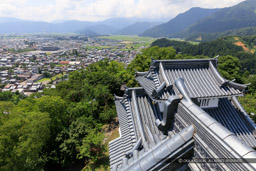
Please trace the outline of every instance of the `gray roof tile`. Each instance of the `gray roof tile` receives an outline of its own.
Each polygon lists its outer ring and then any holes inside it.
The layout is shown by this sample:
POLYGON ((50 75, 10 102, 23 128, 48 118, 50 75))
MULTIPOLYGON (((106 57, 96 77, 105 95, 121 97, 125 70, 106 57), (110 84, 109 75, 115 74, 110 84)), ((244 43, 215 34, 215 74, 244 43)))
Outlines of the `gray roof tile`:
MULTIPOLYGON (((156 170, 164 168, 164 161, 154 156, 160 156, 169 154, 165 148, 166 142, 172 142, 179 137, 187 142, 190 138, 195 144, 193 157, 206 158, 231 158, 256 157, 255 150, 250 147, 255 147, 256 143, 254 135, 256 126, 250 119, 234 96, 242 94, 246 86, 234 83, 224 79, 219 74, 216 69, 217 63, 217 59, 204 59, 202 60, 153 60, 150 71, 142 73, 137 73, 137 79, 144 88, 127 88, 124 97, 119 97, 115 100, 117 112, 119 119, 121 137, 109 143, 110 162, 111 170, 156 170), (165 136, 161 131, 163 129, 155 124, 164 120, 162 114, 166 112, 167 107, 162 104, 166 104, 168 98, 176 94, 182 94, 182 100, 176 104, 175 111, 172 115, 171 123, 172 127, 165 127, 169 130, 165 136), (201 98, 216 97, 220 98, 218 108, 207 109, 203 110, 192 101, 191 97, 196 99, 201 98), (182 129, 192 124, 196 131, 192 140, 189 136, 177 135, 182 129), (232 103, 226 98, 232 96, 232 103), (156 92, 158 97, 154 96, 156 92)), ((201 163, 194 165, 190 162, 189 166, 191 170, 197 169, 212 170, 255 170, 256 164, 235 162, 233 163, 201 163)), ((183 150, 192 146, 188 146, 175 150, 170 145, 170 150, 174 150, 175 154, 179 154, 183 150)), ((164 160, 169 159, 166 156, 164 160)), ((168 156, 173 157, 173 154, 168 156)))
POLYGON ((234 107, 228 99, 224 98, 219 100, 219 104, 218 108, 216 108, 204 109, 204 110, 225 127, 235 134, 243 141, 248 145, 252 147, 256 147, 256 142, 255 138, 253 134, 254 129, 252 129, 248 122, 247 122, 245 117, 244 114, 234 107))
POLYGON ((217 59, 203 59, 199 60, 157 60, 153 61, 149 72, 144 75, 138 73, 136 79, 146 91, 149 96, 153 99, 157 98, 152 96, 154 90, 156 90, 162 83, 166 83, 166 87, 170 87, 172 88, 165 89, 159 98, 160 99, 168 99, 169 95, 178 94, 179 92, 174 85, 176 79, 183 78, 191 98, 197 98, 220 97, 224 97, 236 95, 242 95, 243 91, 246 87, 245 85, 241 85, 225 79, 221 77, 216 68, 217 63, 217 59))

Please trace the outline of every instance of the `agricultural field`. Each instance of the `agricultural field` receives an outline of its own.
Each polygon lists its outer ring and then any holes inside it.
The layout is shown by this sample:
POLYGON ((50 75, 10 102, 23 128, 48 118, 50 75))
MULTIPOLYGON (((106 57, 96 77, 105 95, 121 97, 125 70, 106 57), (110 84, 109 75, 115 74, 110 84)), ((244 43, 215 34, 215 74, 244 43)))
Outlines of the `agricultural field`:
POLYGON ((129 41, 134 42, 143 41, 147 42, 150 41, 154 42, 152 41, 156 40, 155 38, 147 37, 132 36, 124 35, 114 35, 110 36, 101 36, 97 38, 107 39, 121 41, 129 41))
MULTIPOLYGON (((118 44, 124 44, 125 46, 126 47, 119 50, 122 50, 126 51, 129 50, 137 50, 141 48, 149 47, 150 46, 152 42, 156 40, 155 38, 147 37, 132 36, 122 35, 114 35, 110 36, 101 36, 97 38, 112 40, 114 41, 118 41, 118 44)), ((95 47, 98 48, 102 48, 100 47, 95 47)))
POLYGON ((113 48, 113 46, 86 46, 86 49, 90 49, 88 50, 92 49, 96 49, 100 50, 105 49, 113 48))
POLYGON ((170 38, 169 40, 179 41, 183 42, 187 42, 193 45, 197 45, 201 42, 188 41, 178 38, 170 38))

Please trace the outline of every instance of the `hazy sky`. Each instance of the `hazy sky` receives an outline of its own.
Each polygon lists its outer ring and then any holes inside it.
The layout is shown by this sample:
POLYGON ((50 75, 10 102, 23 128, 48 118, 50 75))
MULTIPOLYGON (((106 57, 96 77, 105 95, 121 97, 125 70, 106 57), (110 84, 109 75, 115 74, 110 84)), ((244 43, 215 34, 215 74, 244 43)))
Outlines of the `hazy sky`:
POLYGON ((153 19, 166 18, 170 19, 177 15, 177 14, 185 11, 192 7, 216 8, 232 6, 244 0, 0 0, 0 17, 12 17, 33 20, 42 21, 65 20, 81 20, 94 21, 103 20, 108 18, 125 17, 130 17, 149 18, 153 19))

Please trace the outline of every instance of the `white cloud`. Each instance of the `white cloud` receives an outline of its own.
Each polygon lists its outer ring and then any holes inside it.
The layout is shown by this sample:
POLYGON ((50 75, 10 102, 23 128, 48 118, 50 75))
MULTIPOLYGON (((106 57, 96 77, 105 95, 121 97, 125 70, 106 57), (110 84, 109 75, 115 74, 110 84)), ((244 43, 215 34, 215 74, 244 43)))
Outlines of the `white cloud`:
POLYGON ((34 20, 38 20, 51 21, 61 19, 65 19, 69 20, 73 19, 80 20, 86 20, 90 21, 101 20, 108 18, 119 17, 125 17, 156 18, 171 18, 175 16, 180 13, 185 11, 192 7, 217 8, 225 7, 234 5, 244 0, 241 0, 173 0, 36 0, 0 0, 0 16, 9 17, 13 17, 34 20))

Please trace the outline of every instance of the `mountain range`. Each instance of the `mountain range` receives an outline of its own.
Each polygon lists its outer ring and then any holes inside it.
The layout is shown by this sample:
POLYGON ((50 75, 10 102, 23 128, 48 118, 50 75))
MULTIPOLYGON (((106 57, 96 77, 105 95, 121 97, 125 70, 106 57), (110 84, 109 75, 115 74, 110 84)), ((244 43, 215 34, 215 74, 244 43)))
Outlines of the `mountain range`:
POLYGON ((122 35, 137 35, 141 34, 145 31, 151 28, 160 24, 162 23, 159 22, 137 22, 124 28, 115 33, 115 34, 122 35))
POLYGON ((50 22, 30 21, 13 18, 5 17, 0 17, 0 34, 17 33, 17 34, 30 33, 78 33, 87 35, 89 32, 91 36, 92 35, 101 35, 118 34, 122 33, 127 35, 132 34, 139 34, 152 27, 158 24, 161 24, 161 22, 155 22, 155 20, 142 19, 138 18, 113 18, 102 21, 97 22, 81 21, 74 20, 66 21, 55 21, 51 23, 50 22), (142 23, 142 21, 147 21, 149 22, 142 23))
POLYGON ((191 40, 202 40, 202 37, 212 38, 216 38, 220 35, 228 35, 239 34, 246 35, 255 34, 254 27, 256 27, 256 0, 246 0, 234 6, 225 8, 217 9, 211 9, 193 8, 189 10, 184 13, 179 15, 166 23, 157 26, 145 31, 141 36, 160 37, 175 37, 184 38, 188 39, 192 37, 195 38, 191 40))
POLYGON ((183 30, 192 24, 195 23, 201 19, 202 19, 212 14, 218 10, 219 9, 205 9, 197 7, 196 8, 192 8, 184 13, 180 14, 173 19, 169 21, 166 23, 159 25, 147 30, 140 35, 142 36, 161 37, 163 37, 171 35, 175 33, 177 33, 183 30))
POLYGON ((177 15, 177 16, 165 23, 154 20, 149 20, 138 18, 113 18, 98 22, 80 21, 75 20, 67 21, 42 22, 38 21, 29 21, 13 18, 0 17, 0 34, 15 33, 51 33, 49 32, 58 33, 77 33, 90 36, 107 35, 136 35, 154 37, 159 37, 182 38, 190 40, 195 40, 202 41, 214 39, 224 35, 248 35, 255 34, 256 30, 256 0, 247 0, 233 6, 219 9, 207 9, 196 7, 192 8, 185 12, 177 15))
POLYGON ((186 31, 190 32, 209 33, 218 32, 222 32, 233 29, 237 29, 241 28, 248 27, 256 26, 256 0, 247 0, 236 5, 228 8, 224 8, 217 11, 211 15, 189 27, 186 31))

